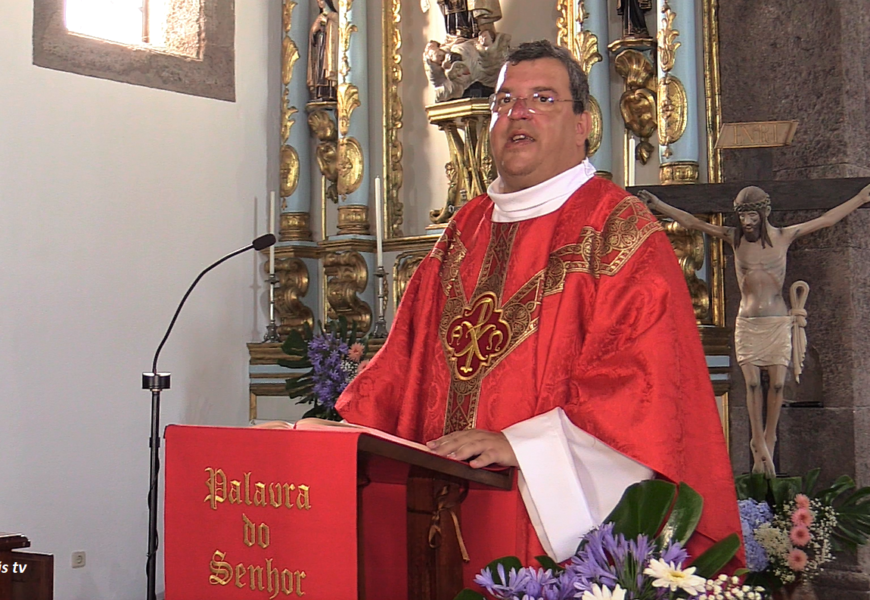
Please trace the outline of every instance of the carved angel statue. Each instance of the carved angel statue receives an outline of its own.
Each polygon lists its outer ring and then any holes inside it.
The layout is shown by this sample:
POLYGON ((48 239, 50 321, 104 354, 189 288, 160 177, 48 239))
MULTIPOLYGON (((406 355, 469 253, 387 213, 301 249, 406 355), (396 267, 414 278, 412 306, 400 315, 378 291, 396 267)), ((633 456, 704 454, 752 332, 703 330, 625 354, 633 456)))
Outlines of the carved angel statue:
MULTIPOLYGON (((431 40, 424 51, 424 65, 429 79, 435 89, 436 103, 461 98, 488 98, 494 91, 498 73, 507 56, 510 42, 510 35, 496 32, 494 23, 502 17, 499 0, 437 0, 444 17, 447 35, 443 44, 431 40)), ((428 2, 424 0, 423 9, 428 11, 428 2)))
POLYGON ((333 0, 317 0, 320 11, 311 26, 309 40, 309 56, 307 74, 307 84, 312 101, 335 101, 337 97, 338 71, 338 14, 335 9, 333 0))
POLYGON ((818 230, 834 225, 870 200, 870 186, 866 187, 851 199, 831 209, 819 217, 806 222, 780 228, 768 223, 771 208, 769 196, 760 188, 752 186, 742 189, 733 203, 739 220, 739 227, 725 227, 708 223, 665 203, 644 189, 637 194, 650 208, 672 219, 687 229, 698 230, 726 241, 734 248, 734 261, 741 298, 735 329, 735 348, 737 360, 745 379, 747 408, 751 427, 750 445, 753 457, 753 472, 776 477, 773 459, 778 421, 783 401, 783 391, 787 370, 791 365, 797 382, 800 377, 806 344, 804 329, 806 322, 805 302, 809 286, 800 280, 791 287, 791 309, 786 304, 783 295, 788 247, 796 240, 818 230), (767 397, 767 424, 763 423, 763 397, 760 370, 768 370, 770 385, 767 397))
POLYGON ((494 39, 486 30, 479 37, 472 40, 458 39, 448 43, 440 44, 434 40, 428 43, 424 52, 424 64, 429 80, 435 90, 436 103, 459 98, 488 98, 494 91, 499 71, 507 57, 511 37, 506 34, 499 34, 494 39))

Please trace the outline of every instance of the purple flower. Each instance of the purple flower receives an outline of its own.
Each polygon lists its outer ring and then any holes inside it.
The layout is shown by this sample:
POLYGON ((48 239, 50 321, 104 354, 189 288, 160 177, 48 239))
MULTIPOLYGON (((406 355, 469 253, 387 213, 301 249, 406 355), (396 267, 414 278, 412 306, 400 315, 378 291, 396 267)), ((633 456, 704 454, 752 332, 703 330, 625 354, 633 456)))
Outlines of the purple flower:
POLYGON ((307 356, 312 365, 313 372, 312 377, 314 383, 312 392, 319 404, 327 408, 332 408, 341 392, 345 389, 352 377, 344 366, 344 362, 349 362, 348 357, 349 348, 336 333, 325 332, 321 335, 315 336, 308 344, 307 356))
POLYGON ((769 505, 764 502, 758 502, 752 499, 738 500, 742 531, 744 540, 744 546, 747 562, 747 567, 750 571, 757 572, 765 571, 769 564, 769 559, 765 550, 754 538, 754 531, 763 524, 772 522, 773 514, 769 505))

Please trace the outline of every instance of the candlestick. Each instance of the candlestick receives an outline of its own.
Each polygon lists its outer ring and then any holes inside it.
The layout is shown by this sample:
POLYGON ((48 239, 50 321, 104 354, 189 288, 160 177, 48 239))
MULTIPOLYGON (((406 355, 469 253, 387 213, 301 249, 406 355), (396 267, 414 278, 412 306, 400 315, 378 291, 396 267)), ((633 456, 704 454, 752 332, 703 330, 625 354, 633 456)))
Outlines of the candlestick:
POLYGON ((382 202, 381 185, 381 181, 380 177, 375 177, 375 210, 376 232, 376 267, 383 267, 383 229, 381 204, 382 202))
MULTIPOLYGON (((275 193, 273 190, 270 194, 269 215, 269 233, 275 235, 275 193)), ((269 272, 270 276, 273 276, 275 272, 275 250, 274 244, 269 247, 269 272)))

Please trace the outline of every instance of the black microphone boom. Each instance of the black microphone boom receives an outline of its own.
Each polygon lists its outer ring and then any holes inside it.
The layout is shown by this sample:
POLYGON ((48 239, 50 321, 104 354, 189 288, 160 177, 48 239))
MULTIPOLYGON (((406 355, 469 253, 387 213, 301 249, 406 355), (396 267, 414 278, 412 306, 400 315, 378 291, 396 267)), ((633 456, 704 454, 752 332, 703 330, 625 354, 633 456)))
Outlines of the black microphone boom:
POLYGON ((159 456, 160 438, 159 425, 160 403, 160 391, 170 388, 170 373, 158 373, 157 368, 158 357, 170 334, 184 304, 195 287, 204 275, 219 265, 233 257, 252 249, 260 251, 274 245, 277 240, 273 234, 267 234, 257 238, 249 245, 226 255, 202 271, 186 291, 171 320, 166 332, 158 346, 153 359, 151 373, 142 373, 142 388, 152 392, 150 452, 150 482, 148 498, 149 516, 148 552, 146 561, 147 591, 146 600, 156 600, 156 559, 158 543, 157 534, 159 456))

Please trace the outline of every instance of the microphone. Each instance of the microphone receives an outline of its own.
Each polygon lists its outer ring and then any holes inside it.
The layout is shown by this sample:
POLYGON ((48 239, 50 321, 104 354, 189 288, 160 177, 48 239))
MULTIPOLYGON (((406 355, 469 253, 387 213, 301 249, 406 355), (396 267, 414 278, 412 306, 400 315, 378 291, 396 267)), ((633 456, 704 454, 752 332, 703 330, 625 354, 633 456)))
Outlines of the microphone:
POLYGON ((160 402, 160 391, 170 388, 170 373, 158 373, 157 366, 159 355, 169 336, 186 301, 195 287, 205 274, 229 259, 252 249, 258 251, 271 247, 277 242, 276 236, 270 233, 254 239, 251 244, 226 255, 203 270, 195 279, 182 298, 154 355, 151 373, 142 373, 142 388, 152 392, 151 428, 150 449, 151 458, 150 471, 150 484, 148 496, 149 518, 148 550, 146 564, 147 586, 147 600, 156 600, 156 562, 158 542, 157 537, 159 452, 160 441, 159 424, 160 402))

